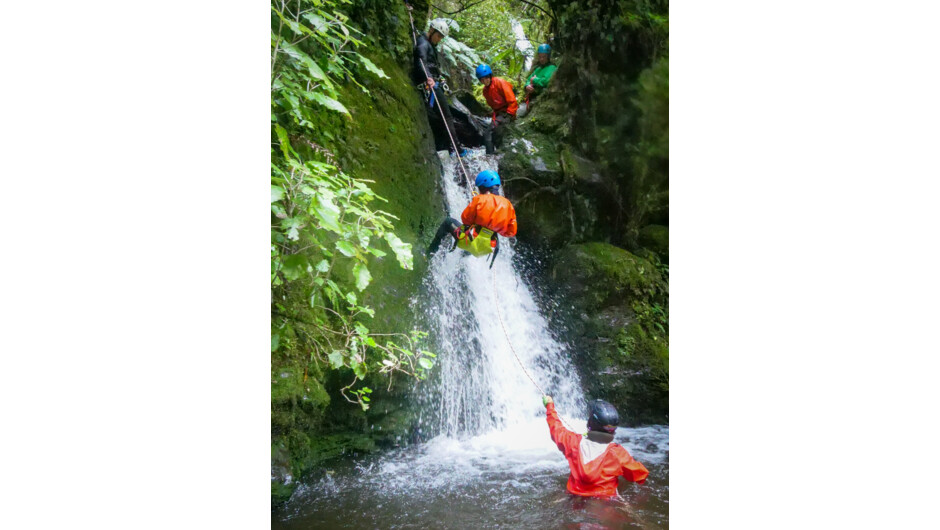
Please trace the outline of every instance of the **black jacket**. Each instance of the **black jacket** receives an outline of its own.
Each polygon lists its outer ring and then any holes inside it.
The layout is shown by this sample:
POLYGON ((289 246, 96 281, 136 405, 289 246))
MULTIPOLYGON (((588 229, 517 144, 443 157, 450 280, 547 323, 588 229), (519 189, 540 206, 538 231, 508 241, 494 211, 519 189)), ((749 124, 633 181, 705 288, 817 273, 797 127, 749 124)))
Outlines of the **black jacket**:
POLYGON ((416 38, 417 42, 413 51, 413 63, 412 76, 413 80, 416 85, 426 81, 426 76, 418 59, 422 60, 428 72, 434 79, 438 79, 441 74, 439 67, 438 58, 436 50, 425 34, 421 33, 416 38))

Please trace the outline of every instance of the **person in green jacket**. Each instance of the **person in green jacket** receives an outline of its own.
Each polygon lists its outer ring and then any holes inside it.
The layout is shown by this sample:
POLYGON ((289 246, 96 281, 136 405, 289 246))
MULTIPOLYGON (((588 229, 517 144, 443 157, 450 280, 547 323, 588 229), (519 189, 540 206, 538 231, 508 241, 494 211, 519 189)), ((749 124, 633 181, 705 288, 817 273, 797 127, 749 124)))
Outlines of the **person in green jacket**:
POLYGON ((536 96, 547 88, 551 78, 557 68, 556 65, 550 63, 550 55, 551 49, 548 44, 541 44, 538 48, 538 56, 537 63, 527 80, 525 88, 525 102, 519 105, 517 117, 522 117, 531 109, 531 102, 536 96))

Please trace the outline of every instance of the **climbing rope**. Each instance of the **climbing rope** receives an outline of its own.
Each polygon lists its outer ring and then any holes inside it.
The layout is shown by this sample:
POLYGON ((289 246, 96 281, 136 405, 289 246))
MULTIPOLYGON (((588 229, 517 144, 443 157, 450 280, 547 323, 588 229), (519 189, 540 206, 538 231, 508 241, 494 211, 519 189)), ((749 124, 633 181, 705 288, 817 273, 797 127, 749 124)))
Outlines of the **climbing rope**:
POLYGON ((542 396, 547 395, 541 387, 529 373, 515 351, 509 336, 508 331, 501 316, 499 299, 498 294, 498 290, 496 284, 496 274, 494 270, 492 274, 495 300, 495 304, 499 321, 503 330, 511 351, 513 355, 525 374, 533 384, 540 392, 542 396))
MULTIPOLYGON (((542 396, 548 395, 530 374, 516 353, 501 315, 498 291, 496 284, 496 274, 494 270, 492 274, 496 312, 507 342, 514 357, 524 373, 532 383, 539 391, 542 396)), ((578 432, 574 429, 559 415, 558 416, 562 423, 569 431, 578 432)))
MULTIPOLYGON (((441 106, 440 101, 437 101, 437 107, 441 116, 442 121, 447 132, 460 168, 464 176, 468 183, 468 190, 470 191, 471 197, 477 193, 465 167, 453 135, 451 132, 441 106)), ((406 7, 408 11, 412 32, 413 40, 416 46, 416 33, 412 13, 412 7, 406 3, 406 7)), ((422 59, 418 59, 427 78, 431 77, 422 59)), ((433 96, 433 88, 431 92, 433 96)))
MULTIPOLYGON (((522 370, 527 377, 543 396, 547 395, 540 385, 536 382, 518 356, 513 346, 499 308, 499 303, 498 290, 496 284, 496 276, 494 271, 492 276, 497 314, 499 320, 508 344, 513 355, 522 370)), ((448 125, 439 101, 437 106, 446 130, 457 158, 459 165, 468 184, 471 196, 477 194, 472 182, 459 154, 456 143, 448 125)), ((406 7, 408 11, 412 32, 413 43, 416 47, 416 32, 412 12, 412 6, 406 3, 406 7)), ((427 78, 431 77, 423 61, 419 57, 419 61, 427 78)), ((569 426, 559 414, 559 418, 564 426, 570 431, 577 432, 569 426)))

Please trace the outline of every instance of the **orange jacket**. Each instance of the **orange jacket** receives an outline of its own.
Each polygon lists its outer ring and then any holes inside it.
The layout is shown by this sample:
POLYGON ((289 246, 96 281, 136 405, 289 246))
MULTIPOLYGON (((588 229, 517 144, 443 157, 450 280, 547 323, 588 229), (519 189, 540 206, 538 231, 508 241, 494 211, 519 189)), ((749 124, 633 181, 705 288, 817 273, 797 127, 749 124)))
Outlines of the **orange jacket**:
POLYGON ((570 471, 567 489, 572 494, 583 496, 617 496, 618 477, 623 475, 626 480, 642 484, 650 474, 643 464, 636 461, 623 447, 616 443, 603 444, 589 440, 585 437, 565 429, 559 419, 553 403, 549 403, 546 408, 548 423, 551 437, 568 460, 570 471))
POLYGON ((501 196, 490 193, 482 193, 473 197, 470 203, 462 213, 461 218, 463 223, 467 225, 479 225, 490 229, 505 237, 515 236, 517 232, 517 225, 515 211, 509 200, 501 196))
POLYGON ((491 78, 491 83, 483 88, 483 94, 489 106, 493 109, 494 113, 507 112, 514 117, 516 116, 518 105, 512 86, 509 82, 495 76, 491 78))

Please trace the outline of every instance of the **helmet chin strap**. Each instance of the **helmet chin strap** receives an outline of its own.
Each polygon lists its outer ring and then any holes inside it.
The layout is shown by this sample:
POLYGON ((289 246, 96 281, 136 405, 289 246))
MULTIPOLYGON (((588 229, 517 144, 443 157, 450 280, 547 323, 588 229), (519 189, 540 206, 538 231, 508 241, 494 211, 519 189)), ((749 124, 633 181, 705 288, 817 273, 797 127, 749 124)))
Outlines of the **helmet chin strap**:
POLYGON ((588 440, 599 443, 609 443, 613 441, 614 435, 610 433, 599 431, 589 430, 587 433, 588 440))

